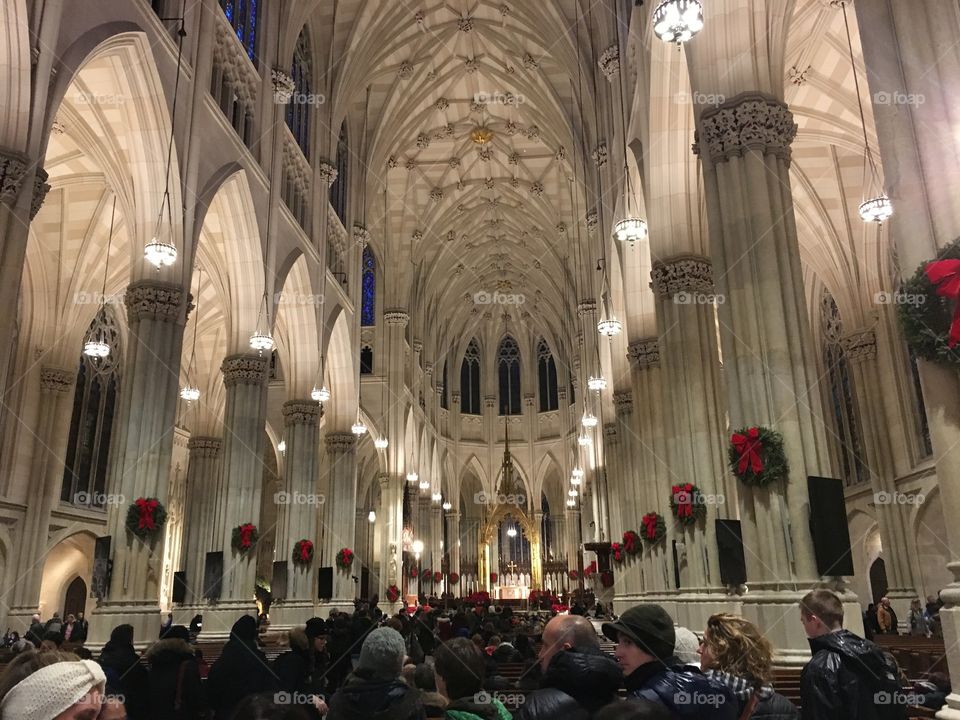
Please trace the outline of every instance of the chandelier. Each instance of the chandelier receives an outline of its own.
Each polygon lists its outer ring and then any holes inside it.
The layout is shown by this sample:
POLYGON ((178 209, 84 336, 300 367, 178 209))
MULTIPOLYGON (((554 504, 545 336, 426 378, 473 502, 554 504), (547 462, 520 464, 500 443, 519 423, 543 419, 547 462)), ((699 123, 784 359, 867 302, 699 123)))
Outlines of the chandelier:
POLYGON ((373 524, 376 520, 376 514, 374 510, 370 510, 368 514, 368 521, 373 524))
POLYGON ((573 498, 569 498, 566 502, 567 507, 575 507, 576 503, 576 502, 573 498))
POLYGON ((104 358, 110 355, 110 348, 107 343, 100 339, 86 341, 84 345, 84 354, 93 358, 104 358))
MULTIPOLYGON (((88 336, 84 345, 83 354, 89 357, 101 359, 109 356, 110 347, 107 341, 107 332, 101 323, 95 321, 95 331, 88 336)), ((114 195, 111 216, 111 223, 106 254, 103 286, 100 298, 100 308, 95 318, 100 319, 105 309, 107 284, 110 252, 114 230, 116 203, 116 197, 114 195)))
POLYGON ((648 235, 648 227, 645 220, 637 217, 628 217, 621 220, 615 224, 613 232, 615 239, 621 242, 634 242, 645 239, 648 235))
POLYGON ((314 387, 311 393, 311 397, 314 401, 321 402, 326 402, 330 400, 331 395, 329 391, 324 384, 319 389, 314 386, 314 387))
POLYGON ((885 194, 862 202, 859 207, 859 213, 862 219, 866 222, 872 222, 881 223, 888 219, 893 213, 892 203, 885 194))
POLYGON ((666 42, 676 42, 678 45, 688 41, 702 29, 704 24, 702 6, 699 0, 663 0, 653 13, 654 31, 660 39, 666 42))
POLYGON ((571 484, 575 486, 579 486, 582 482, 581 478, 576 476, 572 476, 574 477, 571 477, 571 484))
POLYGON ((351 426, 351 430, 354 435, 361 436, 367 432, 367 428, 359 417, 356 422, 351 426))
POLYGON ((584 428, 590 429, 594 428, 598 425, 598 421, 597 417, 589 413, 588 413, 582 417, 582 424, 584 428))
POLYGON ((423 491, 428 490, 430 487, 430 482, 425 479, 419 481, 419 489, 423 491))
POLYGON ((580 480, 584 475, 584 471, 580 468, 574 468, 571 474, 572 478, 580 480))
POLYGON ((442 504, 442 509, 445 511, 450 511, 452 508, 452 504, 448 501, 447 501, 442 504))
POLYGON ((199 389, 188 384, 180 390, 180 397, 187 402, 197 401, 200 397, 200 393, 199 389))
POLYGON ((384 437, 380 437, 374 440, 374 444, 377 449, 385 449, 388 447, 389 443, 388 439, 384 437))
POLYGON ((511 538, 513 538, 517 536, 517 531, 515 527, 511 526, 512 527, 509 527, 507 531, 507 535, 511 538))
POLYGON ((251 348, 260 352, 272 350, 274 343, 271 334, 257 330, 250 337, 249 344, 251 348))
POLYGON ((614 316, 608 317, 610 318, 600 320, 597 325, 597 329, 600 335, 611 338, 620 334, 622 330, 622 323, 614 316))
POLYGON ((596 391, 601 391, 606 389, 607 383, 605 379, 601 376, 590 376, 587 385, 589 390, 596 391))
POLYGON ((441 502, 442 498, 442 494, 439 492, 434 492, 431 497, 431 500, 436 503, 437 503, 441 502))
POLYGON ((406 478, 407 482, 416 483, 419 478, 418 473, 412 471, 407 473, 406 478))
POLYGON ((578 438, 578 444, 585 447, 591 445, 592 441, 589 435, 579 435, 578 438))
POLYGON ((568 496, 572 498, 577 497, 579 492, 575 489, 571 488, 568 492, 568 496))

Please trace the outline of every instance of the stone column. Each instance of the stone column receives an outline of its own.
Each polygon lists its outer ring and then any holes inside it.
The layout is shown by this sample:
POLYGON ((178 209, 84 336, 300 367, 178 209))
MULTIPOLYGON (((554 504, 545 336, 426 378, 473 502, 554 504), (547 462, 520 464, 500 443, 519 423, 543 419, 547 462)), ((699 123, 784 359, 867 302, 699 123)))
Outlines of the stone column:
MULTIPOLYGON (((956 136, 956 95, 950 83, 960 73, 960 53, 954 43, 960 32, 960 17, 949 3, 892 3, 879 0, 860 0, 852 4, 862 37, 871 38, 862 44, 871 96, 906 97, 908 102, 874 102, 873 110, 887 190, 895 211, 886 227, 895 243, 902 273, 907 276, 960 235, 960 211, 955 200, 960 192, 960 144, 956 136)), ((960 677, 960 523, 950 522, 960 515, 960 377, 955 369, 920 360, 919 369, 943 513, 946 523, 949 568, 955 579, 940 595, 946 605, 940 612, 950 677, 960 677)), ((960 720, 960 692, 955 687, 937 716, 946 720, 960 720)))
MULTIPOLYGON (((431 562, 431 569, 436 572, 442 570, 442 561, 444 552, 444 548, 442 544, 443 538, 443 513, 442 508, 439 503, 433 503, 430 509, 430 540, 431 562)), ((442 584, 433 585, 435 594, 439 595, 442 588, 442 584)))
MULTIPOLYGON (((797 131, 791 113, 783 103, 768 94, 744 93, 700 114, 698 143, 694 146, 702 160, 717 289, 726 298, 719 311, 731 428, 764 425, 782 432, 791 477, 766 488, 739 487, 741 516, 750 594, 744 597, 744 616, 768 630, 782 662, 802 663, 810 654, 800 623, 781 620, 795 612, 798 599, 819 581, 809 527, 809 505, 805 478, 810 475, 829 476, 830 466, 820 395, 810 390, 817 385, 816 363, 805 303, 789 173, 790 147, 797 131)), ((848 592, 844 598, 855 621, 860 618, 855 596, 848 592)), ((710 91, 708 87, 693 87, 694 91, 710 91)))
POLYGON ((352 612, 356 591, 352 576, 360 572, 356 564, 348 570, 342 570, 336 567, 335 558, 340 549, 346 547, 353 549, 355 538, 356 489, 357 479, 356 438, 353 434, 332 432, 325 435, 326 456, 321 481, 327 488, 324 510, 323 544, 322 565, 334 567, 333 595, 328 606, 352 612))
POLYGON ((889 586, 887 596, 894 602, 899 617, 908 618, 910 601, 918 596, 911 560, 917 554, 910 548, 913 532, 907 513, 908 508, 897 502, 896 473, 885 421, 882 375, 877 355, 877 338, 873 329, 862 329, 841 337, 841 345, 854 377, 853 385, 861 428, 866 465, 869 469, 889 586))
POLYGON ((183 331, 188 310, 187 293, 177 286, 159 282, 140 280, 128 286, 124 297, 129 330, 120 400, 120 410, 111 451, 110 491, 123 500, 108 507, 107 533, 112 539, 113 565, 109 594, 91 615, 89 637, 91 645, 105 643, 114 627, 124 623, 133 625, 136 642, 141 643, 156 636, 164 545, 162 532, 154 541, 144 541, 128 532, 125 526, 128 505, 141 497, 153 497, 166 504, 170 477, 183 331))
POLYGON ((380 491, 380 504, 377 510, 377 522, 380 526, 379 538, 380 546, 377 550, 380 561, 380 572, 376 582, 381 605, 386 613, 387 608, 395 609, 400 603, 388 603, 387 590, 393 584, 402 592, 403 586, 401 554, 403 521, 402 512, 403 488, 403 477, 396 474, 383 473, 378 476, 380 491))
POLYGON ((63 480, 63 461, 52 452, 59 424, 69 423, 71 394, 76 374, 75 370, 44 366, 40 368, 40 399, 31 466, 31 476, 36 482, 38 491, 30 495, 26 506, 17 558, 17 581, 14 586, 8 624, 22 635, 29 627, 32 615, 38 611, 42 574, 48 546, 48 538, 51 512, 59 501, 63 480))
POLYGON ((324 498, 317 493, 319 440, 318 423, 323 410, 318 403, 310 399, 286 401, 282 407, 285 429, 286 453, 283 467, 282 490, 273 500, 278 506, 278 524, 275 560, 287 562, 287 592, 283 602, 276 605, 271 614, 271 623, 278 627, 287 627, 301 623, 314 612, 317 584, 316 570, 319 547, 318 516, 327 501, 336 503, 337 499, 333 497, 324 498), (307 566, 293 563, 293 548, 302 538, 314 542, 314 561, 307 566))
MULTIPOLYGON (((217 604, 204 613, 204 636, 222 637, 228 634, 232 625, 240 615, 257 613, 254 601, 257 563, 257 547, 242 555, 232 549, 232 535, 235 528, 247 523, 259 524, 263 475, 264 428, 266 405, 266 378, 268 370, 268 358, 260 355, 243 354, 226 357, 221 366, 226 393, 224 416, 224 434, 221 494, 218 501, 222 530, 218 539, 218 547, 223 553, 223 575, 221 597, 217 604)), ((261 534, 267 529, 257 528, 261 534)))
MULTIPOLYGON (((718 393, 721 385, 714 310, 715 303, 723 304, 723 298, 714 293, 712 265, 707 257, 684 255, 653 263, 651 285, 658 302, 658 326, 663 329, 659 341, 667 430, 668 460, 671 484, 694 483, 699 487, 706 503, 706 523, 676 529, 676 540, 685 544, 684 559, 680 564, 681 594, 677 599, 680 616, 673 618, 683 627, 702 628, 711 614, 719 611, 717 604, 728 599, 720 581, 715 520, 730 516, 726 486, 724 411, 718 393)), ((729 607, 724 611, 733 612, 735 608, 729 607)))
POLYGON ((188 440, 189 455, 186 484, 185 561, 182 568, 186 571, 187 594, 185 603, 192 608, 204 603, 204 573, 207 552, 220 549, 223 532, 222 518, 219 512, 219 501, 223 476, 221 470, 221 454, 223 443, 221 438, 195 436, 188 440))
MULTIPOLYGON (((447 529, 447 535, 449 546, 447 550, 449 554, 449 572, 454 573, 460 573, 460 561, 461 551, 460 547, 461 533, 460 527, 461 513, 455 510, 446 511, 447 529)), ((451 586, 451 592, 456 593, 456 589, 451 586)))

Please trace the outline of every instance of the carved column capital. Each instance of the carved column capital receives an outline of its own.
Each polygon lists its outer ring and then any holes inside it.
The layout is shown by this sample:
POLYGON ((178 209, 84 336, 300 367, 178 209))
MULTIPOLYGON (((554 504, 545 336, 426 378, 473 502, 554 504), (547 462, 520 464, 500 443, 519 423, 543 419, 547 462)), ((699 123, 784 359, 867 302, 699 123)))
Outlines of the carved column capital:
POLYGON ((486 408, 491 409, 495 406, 496 402, 496 397, 492 395, 485 395, 483 399, 484 405, 486 408))
POLYGON ((353 238, 358 244, 365 245, 369 244, 371 236, 369 230, 362 225, 354 223, 353 228, 353 238))
POLYGON ((257 355, 233 355, 225 358, 221 366, 225 386, 229 388, 241 385, 262 385, 266 378, 268 369, 268 359, 257 355))
POLYGON ((619 415, 627 415, 631 413, 633 409, 633 398, 632 391, 628 389, 614 391, 613 402, 619 415))
POLYGON ((386 490, 389 486, 391 479, 391 475, 388 473, 380 473, 377 477, 377 482, 382 491, 386 490))
POLYGON ((125 291, 124 300, 127 311, 128 323, 132 325, 143 319, 154 319, 166 322, 173 322, 185 320, 184 306, 187 300, 187 295, 182 288, 176 285, 151 281, 137 281, 129 285, 125 291))
POLYGON ((584 314, 595 313, 597 309, 597 305, 594 300, 586 299, 582 299, 578 304, 577 308, 578 316, 582 317, 584 314))
POLYGON ((13 203, 18 195, 26 174, 28 163, 26 156, 8 150, 0 149, 0 202, 13 203))
POLYGON ((704 111, 701 117, 701 129, 696 138, 693 150, 698 155, 705 149, 713 164, 724 162, 734 157, 741 157, 748 151, 761 151, 764 155, 771 154, 789 161, 790 157, 790 147, 797 133, 797 126, 787 105, 776 99, 757 93, 743 93, 716 107, 704 111))
POLYGON ((328 186, 332 185, 336 180, 338 176, 338 171, 336 166, 326 161, 321 161, 318 165, 317 173, 320 181, 328 186))
POLYGON ((325 436, 325 444, 328 452, 338 452, 342 453, 349 452, 355 449, 356 445, 356 436, 351 433, 327 433, 325 436))
POLYGON ((636 364, 638 368, 643 369, 654 367, 658 367, 660 359, 659 352, 659 342, 657 337, 646 338, 630 343, 628 347, 627 357, 636 364))
POLYGON ((68 392, 74 383, 77 371, 54 367, 45 366, 40 368, 40 374, 41 390, 49 392, 64 393, 68 392))
POLYGON ((613 440, 617 434, 617 428, 615 423, 605 423, 603 426, 604 435, 613 440))
POLYGON ((599 224, 599 216, 597 210, 589 210, 585 216, 585 223, 589 233, 593 233, 596 231, 599 224))
POLYGON ((318 402, 311 400, 304 399, 302 400, 293 400, 285 402, 282 407, 282 413, 285 426, 300 425, 315 425, 320 417, 322 417, 322 408, 318 402))
POLYGON ((600 56, 598 60, 598 65, 605 78, 609 81, 613 81, 620 69, 620 62, 619 49, 618 45, 614 44, 607 48, 600 56))
POLYGON ((273 68, 271 72, 271 78, 273 87, 274 99, 276 103, 285 105, 289 102, 295 90, 295 84, 293 79, 288 73, 281 69, 277 68, 273 68))
POLYGON ((193 436, 188 439, 187 447, 191 456, 210 458, 215 458, 219 456, 223 443, 221 438, 197 436, 193 436))
POLYGON ((562 384, 557 386, 558 400, 566 400, 567 396, 567 388, 566 384, 562 384))
POLYGON ((868 360, 874 360, 877 356, 877 341, 875 332, 871 329, 865 329, 852 332, 840 338, 840 344, 843 350, 845 358, 852 362, 860 362, 868 360))
POLYGON ((34 184, 33 195, 31 200, 30 217, 31 221, 35 218, 41 208, 50 189, 51 185, 47 182, 48 178, 48 173, 41 168, 37 168, 34 180, 34 184))
POLYGON ((705 257, 695 256, 681 256, 663 261, 654 262, 651 272, 651 286, 657 296, 663 298, 673 297, 679 293, 698 293, 709 294, 713 292, 712 262, 705 257))

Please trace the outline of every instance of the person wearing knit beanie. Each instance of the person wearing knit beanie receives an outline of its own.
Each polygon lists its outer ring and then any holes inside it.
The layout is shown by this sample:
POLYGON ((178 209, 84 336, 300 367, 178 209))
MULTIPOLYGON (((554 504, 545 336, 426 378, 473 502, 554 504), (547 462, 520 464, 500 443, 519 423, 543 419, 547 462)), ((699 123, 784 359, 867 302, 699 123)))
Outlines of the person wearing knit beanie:
POLYGON ((37 670, 15 685, 4 697, 0 707, 0 716, 5 720, 53 720, 69 710, 77 710, 76 717, 87 717, 78 713, 89 707, 96 709, 91 717, 95 717, 99 712, 106 681, 105 675, 99 664, 89 659, 70 662, 58 662, 37 670))
POLYGON ((688 628, 684 627, 675 627, 675 644, 674 655, 685 665, 700 667, 700 658, 698 651, 700 645, 700 641, 696 634, 688 628))
POLYGON ((405 643, 402 636, 394 629, 387 627, 382 627, 374 630, 369 633, 363 643, 357 668, 368 673, 372 677, 384 679, 396 679, 400 674, 406 652, 405 643))

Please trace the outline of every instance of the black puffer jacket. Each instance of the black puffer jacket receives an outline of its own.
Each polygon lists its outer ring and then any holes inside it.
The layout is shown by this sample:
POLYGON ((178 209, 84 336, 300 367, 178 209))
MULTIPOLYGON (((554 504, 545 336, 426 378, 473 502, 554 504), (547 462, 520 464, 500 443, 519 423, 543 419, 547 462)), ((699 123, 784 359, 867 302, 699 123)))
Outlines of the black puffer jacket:
POLYGON ((417 690, 411 688, 400 679, 386 680, 374 678, 361 671, 356 671, 348 677, 345 683, 332 697, 329 704, 330 711, 325 720, 425 720, 426 716, 417 690))
POLYGON ((755 683, 745 678, 715 670, 709 669, 704 672, 705 676, 711 680, 723 683, 734 693, 738 702, 738 716, 742 713, 754 694, 758 694, 758 702, 751 716, 751 720, 799 720, 800 714, 799 708, 783 696, 775 692, 772 687, 767 686, 755 687, 755 683))
POLYGON ((190 720, 201 717, 207 708, 204 691, 193 649, 185 640, 174 638, 167 638, 159 641, 150 647, 145 656, 150 663, 149 684, 149 717, 153 720, 190 720), (180 705, 176 706, 179 685, 180 705))
POLYGON ((739 704, 734 694, 723 684, 709 679, 693 667, 683 665, 677 658, 671 658, 666 663, 659 661, 650 662, 634 670, 624 681, 628 692, 627 699, 640 698, 660 703, 668 708, 677 718, 709 718, 713 720, 737 720, 739 704))
POLYGON ((623 678, 620 668, 615 661, 601 653, 587 653, 570 650, 562 650, 553 657, 541 681, 541 688, 528 695, 522 706, 514 715, 515 720, 550 720, 561 717, 565 720, 585 720, 592 713, 615 699, 623 678))
POLYGON ((898 669, 893 658, 876 645, 846 630, 842 630, 808 640, 813 656, 801 673, 801 700, 803 720, 889 720, 907 717, 906 705, 895 698, 901 694, 898 669))

